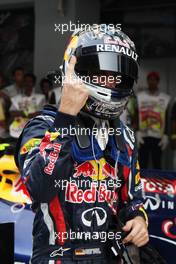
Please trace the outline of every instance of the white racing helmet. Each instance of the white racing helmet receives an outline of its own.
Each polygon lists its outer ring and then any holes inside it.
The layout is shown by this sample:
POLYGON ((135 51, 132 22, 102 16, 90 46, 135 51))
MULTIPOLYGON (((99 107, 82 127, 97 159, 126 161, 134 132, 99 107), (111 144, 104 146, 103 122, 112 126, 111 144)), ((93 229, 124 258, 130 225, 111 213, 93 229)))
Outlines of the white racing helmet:
POLYGON ((137 81, 138 75, 138 56, 136 52, 134 43, 130 40, 128 36, 121 31, 109 27, 103 24, 104 25, 95 25, 85 30, 78 30, 73 33, 70 39, 64 54, 63 69, 63 75, 65 75, 69 61, 72 55, 75 55, 77 59, 74 70, 75 78, 80 78, 85 83, 90 95, 83 109, 82 110, 102 119, 113 119, 119 116, 123 111, 127 103, 130 96, 133 92, 133 87, 134 81, 137 81), (110 80, 115 84, 109 86, 110 80))

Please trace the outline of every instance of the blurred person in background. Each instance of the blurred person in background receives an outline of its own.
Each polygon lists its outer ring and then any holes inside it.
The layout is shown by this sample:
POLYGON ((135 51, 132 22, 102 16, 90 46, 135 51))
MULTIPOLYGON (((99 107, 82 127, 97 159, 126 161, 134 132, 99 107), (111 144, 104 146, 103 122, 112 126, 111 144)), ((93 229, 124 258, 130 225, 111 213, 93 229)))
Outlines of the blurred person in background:
POLYGON ((61 95, 61 86, 58 87, 53 89, 53 90, 50 97, 50 102, 49 100, 50 104, 54 105, 58 105, 60 103, 61 95))
POLYGON ((170 144, 173 156, 172 154, 172 160, 173 170, 176 170, 176 98, 173 98, 173 99, 170 105, 169 110, 169 118, 170 116, 169 125, 169 130, 170 140, 170 144))
MULTIPOLYGON (((1 105, 1 109, 6 120, 9 120, 9 111, 11 104, 11 98, 23 92, 24 80, 24 70, 22 67, 18 67, 14 69, 12 73, 13 82, 11 85, 7 86, 0 90, 1 105)), ((8 122, 6 122, 6 129, 7 131, 8 123, 8 122)))
POLYGON ((3 94, 9 97, 10 98, 11 98, 17 95, 22 93, 23 92, 24 80, 24 69, 22 67, 19 67, 15 68, 12 74, 13 79, 13 83, 10 85, 6 87, 2 90, 3 94))
POLYGON ((36 76, 35 75, 31 73, 27 73, 24 77, 24 94, 19 94, 11 98, 12 104, 10 110, 11 120, 12 122, 9 129, 10 131, 10 135, 13 137, 18 137, 27 121, 31 118, 37 115, 41 108, 44 106, 45 102, 45 97, 44 95, 39 93, 35 93, 36 76))
POLYGON ((157 169, 161 169, 162 151, 167 147, 168 143, 167 118, 167 110, 170 99, 170 96, 167 94, 159 91, 159 87, 160 77, 157 72, 150 72, 147 76, 147 82, 148 86, 147 90, 137 93, 136 115, 133 116, 133 125, 135 129, 136 127, 137 133, 136 133, 139 152, 139 159, 141 168, 145 169, 149 167, 149 163, 150 157, 152 162, 152 168, 157 169))
POLYGON ((0 137, 4 137, 5 136, 6 128, 6 113, 7 111, 5 101, 3 98, 3 92, 1 95, 1 92, 5 85, 5 78, 3 74, 3 73, 0 72, 0 137))
POLYGON ((40 88, 42 92, 42 93, 45 97, 45 102, 46 104, 51 102, 50 101, 50 100, 52 92, 53 86, 52 88, 52 83, 49 79, 45 78, 42 78, 40 82, 40 88))
POLYGON ((53 105, 57 105, 57 107, 60 101, 61 96, 61 92, 62 81, 62 74, 60 70, 54 70, 56 71, 52 71, 48 73, 47 78, 52 84, 53 89, 52 90, 50 96, 49 103, 53 105))

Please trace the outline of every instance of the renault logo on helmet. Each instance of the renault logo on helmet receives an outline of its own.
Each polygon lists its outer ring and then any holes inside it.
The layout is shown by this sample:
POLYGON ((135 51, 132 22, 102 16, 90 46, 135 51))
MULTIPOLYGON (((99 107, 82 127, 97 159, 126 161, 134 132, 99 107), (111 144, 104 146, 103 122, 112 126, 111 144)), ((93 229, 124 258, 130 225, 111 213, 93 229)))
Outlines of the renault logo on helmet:
POLYGON ((135 51, 126 47, 121 46, 117 45, 103 44, 97 44, 96 47, 96 51, 99 52, 103 51, 104 53, 104 51, 109 52, 114 52, 119 53, 124 55, 128 55, 126 56, 130 57, 136 61, 137 61, 138 57, 137 53, 135 53, 135 51))

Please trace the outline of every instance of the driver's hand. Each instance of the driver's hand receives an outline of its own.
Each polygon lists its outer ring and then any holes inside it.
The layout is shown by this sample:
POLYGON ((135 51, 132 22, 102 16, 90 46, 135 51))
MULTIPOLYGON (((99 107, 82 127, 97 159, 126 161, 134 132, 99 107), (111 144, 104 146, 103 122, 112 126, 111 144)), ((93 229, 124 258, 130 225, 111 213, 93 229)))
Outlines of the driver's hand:
POLYGON ((132 243, 138 247, 140 247, 144 245, 149 241, 149 237, 148 232, 147 225, 145 221, 141 216, 138 216, 133 219, 126 222, 126 224, 123 228, 123 231, 127 232, 131 231, 130 232, 124 239, 123 242, 126 243, 132 243))
POLYGON ((89 93, 88 92, 86 88, 84 83, 79 79, 75 79, 73 73, 74 73, 74 69, 76 62, 76 57, 72 56, 69 64, 67 70, 65 78, 62 92, 61 96, 61 100, 59 108, 59 112, 60 111, 67 114, 73 115, 77 115, 85 104, 88 98, 89 93))

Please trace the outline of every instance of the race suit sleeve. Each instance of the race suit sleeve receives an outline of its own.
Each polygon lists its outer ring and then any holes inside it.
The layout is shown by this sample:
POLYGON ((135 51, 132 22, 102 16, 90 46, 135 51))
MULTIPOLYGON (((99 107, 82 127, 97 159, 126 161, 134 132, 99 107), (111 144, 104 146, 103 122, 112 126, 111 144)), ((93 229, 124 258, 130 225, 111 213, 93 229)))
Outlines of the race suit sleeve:
MULTIPOLYGON (((66 181, 70 174, 72 175, 74 168, 73 164, 74 164, 71 153, 71 145, 73 138, 69 133, 69 128, 75 126, 76 117, 59 112, 57 112, 54 122, 53 122, 50 127, 46 121, 39 118, 34 118, 24 130, 18 156, 18 161, 21 174, 26 186, 29 193, 33 201, 38 203, 45 202, 49 202, 56 196, 58 192, 58 188, 62 187, 62 181, 66 181)), ((46 120, 46 117, 42 118, 46 120)))
POLYGON ((137 216, 142 216, 145 220, 147 224, 148 222, 148 218, 143 206, 144 200, 142 186, 140 174, 140 169, 138 159, 138 154, 135 136, 134 137, 134 132, 130 129, 128 128, 126 132, 126 139, 128 134, 128 152, 130 163, 130 167, 124 167, 124 182, 123 186, 121 190, 121 194, 122 204, 126 204, 126 216, 127 220, 131 219, 137 216))

